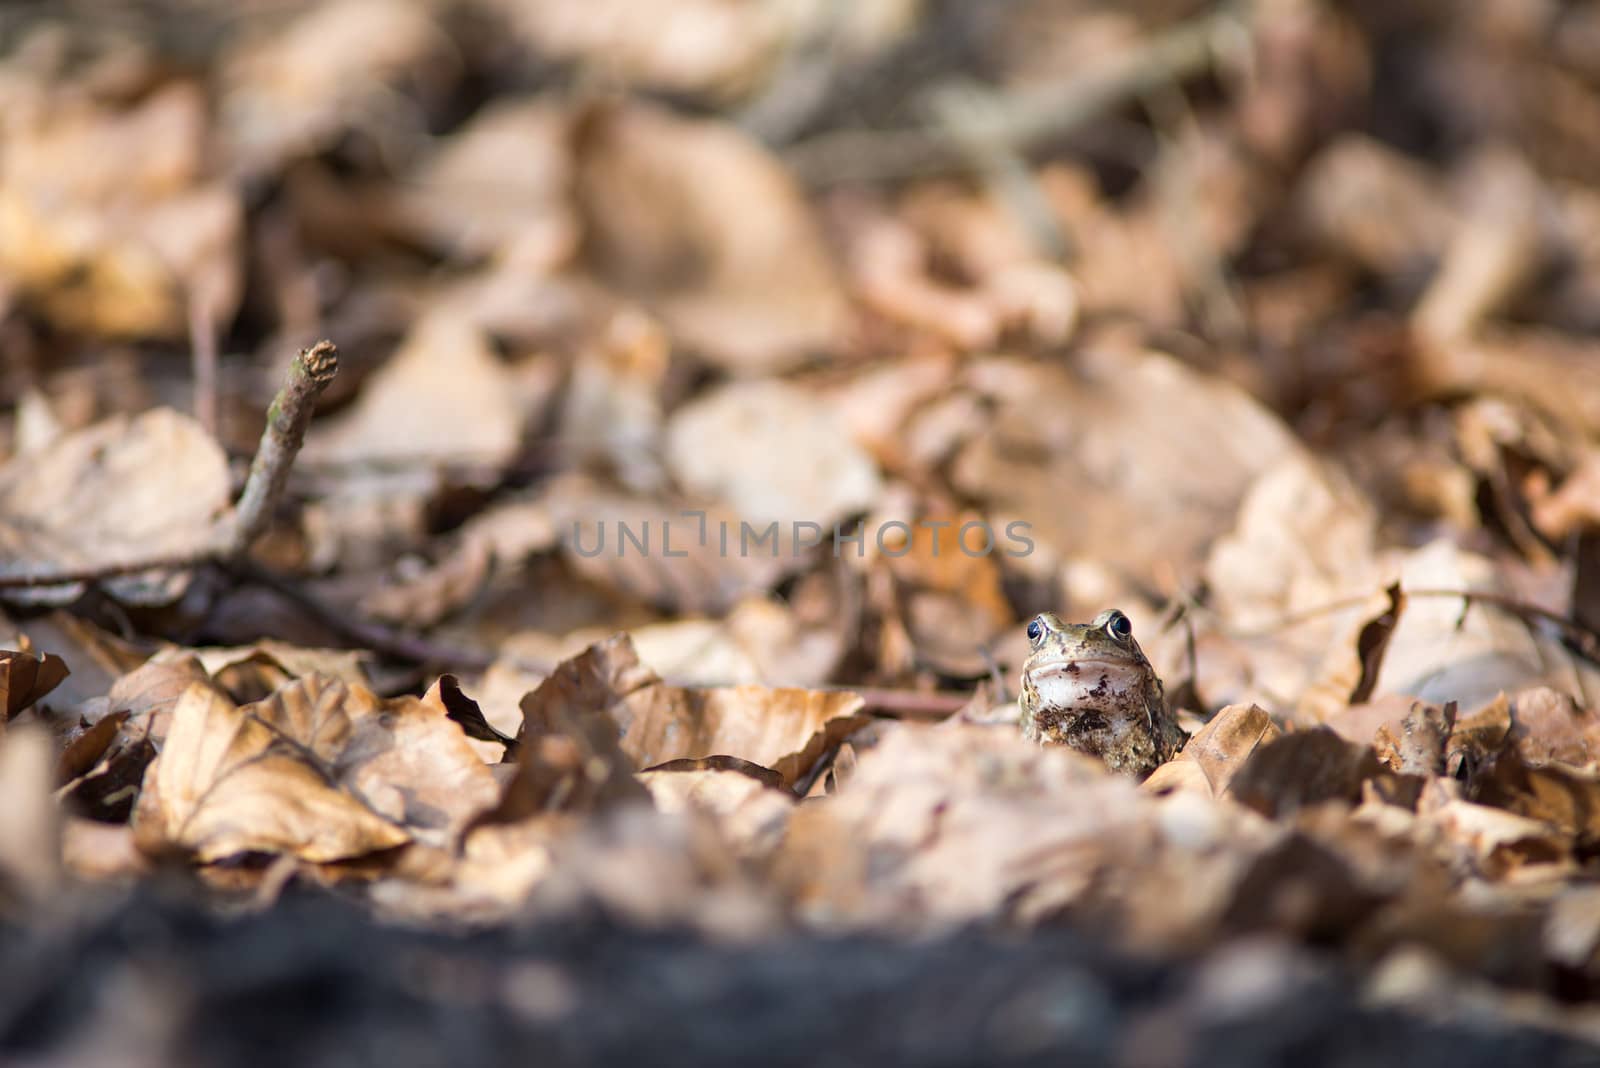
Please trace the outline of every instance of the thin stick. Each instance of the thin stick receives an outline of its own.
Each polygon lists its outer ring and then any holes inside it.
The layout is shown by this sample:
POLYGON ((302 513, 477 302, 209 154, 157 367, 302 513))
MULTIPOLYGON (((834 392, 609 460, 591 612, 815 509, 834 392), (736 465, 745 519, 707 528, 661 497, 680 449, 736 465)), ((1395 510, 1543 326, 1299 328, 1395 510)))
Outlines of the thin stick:
POLYGON ((74 569, 60 569, 32 571, 0 575, 0 589, 37 588, 78 583, 93 583, 113 578, 150 571, 191 569, 214 561, 215 554, 212 548, 186 554, 115 562, 74 569))
POLYGON ((273 509, 284 491, 293 460, 302 446, 317 398, 337 374, 337 349, 331 341, 322 340, 299 354, 291 366, 288 379, 269 408, 265 427, 244 489, 234 511, 232 533, 227 549, 228 554, 236 557, 244 554, 269 523, 273 509))
MULTIPOLYGON (((986 140, 1023 154, 1067 136, 1151 89, 1198 74, 1212 64, 1214 36, 1225 26, 1236 24, 1241 16, 1227 4, 1221 10, 1161 32, 1108 70, 1097 71, 1031 92, 998 97, 986 140)), ((950 131, 937 127, 917 127, 890 131, 848 130, 825 134, 797 144, 784 154, 785 161, 803 182, 814 185, 892 180, 973 167, 971 152, 952 138, 950 131)))
MULTIPOLYGON (((395 659, 424 664, 442 664, 464 671, 484 671, 496 660, 494 655, 482 650, 444 645, 398 632, 373 621, 364 619, 352 611, 330 605, 294 580, 245 559, 237 559, 230 566, 236 575, 270 589, 301 608, 317 621, 347 641, 395 659)), ((549 673, 553 665, 530 662, 518 662, 518 667, 539 673, 549 673)))
MULTIPOLYGON (((1579 651, 1588 659, 1600 663, 1600 632, 1570 616, 1510 596, 1489 591, 1425 588, 1402 588, 1403 595, 1412 599, 1460 599, 1469 607, 1475 603, 1497 608, 1526 621, 1539 620, 1557 627, 1579 647, 1579 651)), ((1370 604, 1379 591, 1367 595, 1340 599, 1280 617, 1268 626, 1227 632, 1230 637, 1240 639, 1267 637, 1286 627, 1302 624, 1329 615, 1370 604)))
POLYGON ((215 326, 211 308, 208 300, 191 295, 188 302, 188 325, 194 381, 194 408, 196 419, 207 432, 215 438, 219 424, 219 358, 215 326))

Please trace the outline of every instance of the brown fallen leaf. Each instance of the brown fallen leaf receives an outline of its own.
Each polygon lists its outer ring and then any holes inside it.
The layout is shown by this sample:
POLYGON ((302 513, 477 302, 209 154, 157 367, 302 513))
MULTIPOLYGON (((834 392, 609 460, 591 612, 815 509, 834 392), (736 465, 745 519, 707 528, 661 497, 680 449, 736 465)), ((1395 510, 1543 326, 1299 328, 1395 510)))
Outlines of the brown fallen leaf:
POLYGON ((1260 748, 1274 743, 1283 734, 1259 705, 1231 705, 1220 711, 1192 736, 1175 759, 1157 769, 1143 785, 1148 792, 1160 793, 1168 789, 1181 788, 1191 776, 1185 765, 1191 765, 1198 771, 1207 796, 1218 798, 1229 796, 1233 779, 1260 748))
POLYGON ((240 712, 262 723, 332 773, 332 781, 380 815, 404 827, 419 843, 448 846, 468 821, 494 804, 499 792, 492 773, 472 749, 459 726, 451 721, 437 691, 422 699, 404 696, 383 701, 366 688, 316 674, 292 682, 263 700, 243 707, 240 712))
MULTIPOLYGON (((1209 544, 1229 528, 1255 479, 1287 455, 1301 452, 1278 419, 1239 389, 1199 376, 1169 356, 1123 345, 1104 345, 1077 354, 1072 367, 996 357, 968 363, 961 380, 992 408, 990 431, 974 435, 953 461, 950 477, 955 488, 979 502, 1003 550, 1031 573, 1046 574, 1052 562, 1093 561, 1101 571, 1178 577, 1196 573, 1209 544), (1172 486, 1183 485, 1185 508, 1172 509, 1172 486), (1008 535, 1008 522, 1021 522, 1025 545, 1008 535), (1192 443, 1204 440, 1213 448, 1197 451, 1192 443)), ((1115 590, 1099 590, 1092 599, 1111 596, 1115 590)))
POLYGON ((1594 769, 1600 758, 1600 724, 1595 709, 1582 707, 1570 694, 1546 687, 1534 687, 1515 694, 1510 703, 1511 727, 1508 738, 1517 747, 1528 764, 1535 766, 1551 763, 1560 763, 1579 768, 1594 769))
POLYGON ((12 718, 54 689, 71 673, 61 657, 54 654, 37 653, 29 648, 17 651, 0 650, 0 702, 3 706, 5 720, 12 718))
POLYGON ((56 767, 56 782, 67 783, 89 772, 101 759, 118 736, 124 723, 129 717, 129 711, 123 710, 110 713, 70 738, 58 757, 56 767))
POLYGON ((1472 800, 1532 819, 1558 829, 1576 847, 1587 849, 1600 840, 1600 775, 1556 763, 1531 766, 1517 748, 1507 748, 1476 776, 1472 785, 1472 800))
POLYGON ((1400 585, 1397 581, 1384 590, 1389 602, 1384 612, 1364 624, 1357 638, 1356 649, 1361 665, 1361 674, 1348 699, 1348 705, 1360 704, 1369 700, 1377 683, 1389 641, 1399 623, 1405 607, 1405 599, 1400 585))
POLYGON ((440 313, 419 318, 390 360, 365 383, 353 409, 334 420, 312 427, 302 457, 308 462, 453 461, 494 467, 507 461, 518 449, 531 398, 524 395, 520 377, 495 356, 486 334, 471 323, 452 315, 440 313))
POLYGON ((865 451, 846 435, 843 424, 822 397, 779 381, 732 383, 705 394, 671 414, 666 435, 667 466, 678 483, 696 495, 726 504, 736 515, 753 523, 778 522, 780 540, 789 537, 791 523, 809 523, 821 528, 811 537, 815 544, 830 536, 835 523, 876 503, 882 485, 876 467, 865 451))
POLYGON ((445 709, 447 717, 461 728, 466 737, 478 741, 501 744, 506 761, 515 761, 520 743, 517 738, 501 732, 486 719, 479 704, 463 693, 455 676, 445 674, 440 676, 424 697, 425 701, 445 709))
MULTIPOLYGON (((116 417, 61 438, 42 451, 13 459, 0 470, 0 576, 101 567, 198 553, 213 545, 213 524, 228 505, 230 487, 226 459, 219 445, 190 417, 158 407, 135 417, 116 417)), ((152 572, 107 579, 103 587, 125 601, 160 604, 174 601, 188 585, 184 573, 152 572)), ((83 593, 83 583, 4 591, 7 600, 25 603, 68 603, 83 593)))
POLYGON ((780 844, 796 802, 793 793, 785 789, 774 772, 746 762, 715 758, 671 761, 640 773, 638 779, 646 788, 659 811, 672 816, 694 809, 712 816, 728 845, 742 858, 768 857, 780 844))
POLYGON ((1132 781, 1108 774, 1099 762, 1062 747, 1033 747, 1017 732, 965 724, 915 725, 901 723, 885 728, 877 745, 862 753, 847 784, 836 795, 804 804, 793 814, 774 876, 793 895, 802 914, 821 924, 933 927, 1016 913, 1025 915, 1047 897, 1054 907, 1078 900, 1104 872, 1101 862, 1119 849, 1147 849, 1157 830, 1132 781))
POLYGON ((198 308, 215 323, 229 320, 238 304, 242 280, 237 249, 243 224, 239 193, 207 174, 207 103, 199 84, 174 80, 122 110, 61 84, 41 90, 39 99, 10 86, 15 103, 0 124, 6 151, 0 167, 0 272, 49 319, 65 328, 119 336, 180 337, 189 311, 198 308), (107 158, 122 161, 115 169, 101 165, 107 158))
POLYGON ((546 813, 600 810, 648 800, 648 794, 633 776, 638 766, 619 744, 620 728, 610 711, 623 695, 655 682, 654 674, 638 662, 625 635, 618 636, 558 665, 555 671, 521 701, 523 723, 516 740, 519 747, 516 774, 503 792, 499 804, 477 822, 476 829, 523 821, 546 813))
POLYGON ((523 702, 524 740, 561 731, 561 724, 575 709, 609 719, 621 748, 636 769, 677 759, 727 755, 773 769, 790 788, 823 753, 866 722, 860 696, 844 691, 822 691, 744 686, 700 689, 666 685, 639 661, 628 636, 619 634, 565 663, 523 702))
POLYGON ((410 72, 429 72, 418 85, 439 85, 456 66, 450 44, 424 4, 383 0, 340 0, 298 11, 289 20, 275 20, 268 31, 243 35, 221 62, 219 75, 222 85, 220 128, 227 133, 227 154, 236 170, 248 176, 270 171, 290 157, 315 154, 349 125, 383 126, 379 120, 399 83, 412 80, 410 72))
POLYGON ((158 855, 179 851, 207 863, 247 853, 291 853, 309 861, 333 861, 405 845, 412 836, 330 782, 329 770, 301 742, 287 737, 261 719, 246 713, 211 687, 197 683, 185 690, 173 710, 172 722, 162 753, 149 767, 133 818, 136 844, 147 854, 158 855))
POLYGON ((1345 741, 1329 728, 1319 727, 1286 734, 1254 750, 1232 777, 1231 792, 1236 800, 1266 815, 1275 816, 1326 801, 1343 801, 1353 805, 1361 800, 1362 783, 1386 773, 1370 746, 1358 745, 1345 741))
POLYGON ((634 103, 623 106, 597 105, 578 116, 574 128, 574 187, 583 230, 584 263, 608 285, 642 301, 663 319, 675 339, 726 370, 743 373, 773 372, 791 367, 836 344, 848 314, 844 296, 809 209, 791 179, 765 149, 728 124, 680 118, 657 108, 634 103))

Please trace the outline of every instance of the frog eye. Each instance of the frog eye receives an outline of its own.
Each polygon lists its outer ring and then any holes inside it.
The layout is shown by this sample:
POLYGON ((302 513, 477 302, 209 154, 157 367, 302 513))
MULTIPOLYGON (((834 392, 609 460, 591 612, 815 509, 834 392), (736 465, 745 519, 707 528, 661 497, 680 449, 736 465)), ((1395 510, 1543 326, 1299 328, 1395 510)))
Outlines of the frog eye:
POLYGON ((1043 622, 1038 618, 1034 618, 1028 625, 1026 629, 1026 634, 1031 644, 1036 644, 1042 638, 1045 628, 1043 622))
POLYGON ((1106 630, 1114 639, 1125 642, 1132 637, 1132 627, 1131 622, 1126 615, 1118 611, 1111 611, 1105 624, 1106 630))

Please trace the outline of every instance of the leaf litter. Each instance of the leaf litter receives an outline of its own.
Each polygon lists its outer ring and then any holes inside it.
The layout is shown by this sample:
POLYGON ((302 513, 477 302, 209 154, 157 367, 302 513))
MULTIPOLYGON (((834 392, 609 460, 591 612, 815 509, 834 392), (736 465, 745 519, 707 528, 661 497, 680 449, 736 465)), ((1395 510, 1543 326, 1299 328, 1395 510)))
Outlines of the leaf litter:
MULTIPOLYGON (((1600 111, 1583 8, 1514 3, 1450 18, 1425 5, 902 5, 589 4, 343 0, 331 5, 150 5, 131 24, 97 27, 76 4, 0 17, 0 332, 10 404, 0 416, 0 921, 68 954, 61 932, 180 885, 196 915, 286 916, 306 898, 438 932, 530 930, 604 914, 642 954, 665 929, 701 948, 785 960, 870 939, 881 962, 979 937, 965 976, 1024 939, 1088 938, 1170 977, 1136 1019, 1074 978, 1095 1063, 1228 1063, 1370 1011, 1396 1036, 1430 1025, 1512 1041, 1600 1043, 1600 633, 1595 349, 1600 160, 1583 147, 1600 111), (1014 701, 1034 613, 1086 621, 1113 604, 1129 613, 1191 740, 1142 783, 1110 773, 1092 755, 1024 742, 1014 701), (1276 1012, 1271 997, 1316 988, 1323 1011, 1276 1012), (1255 1038, 1214 1030, 1234 1012, 1255 1038)), ((208 977, 145 985, 143 989, 148 1063, 190 1063, 208 977)), ((1021 999, 976 1030, 993 1062, 1066 1050, 1058 1009, 1021 999)), ((505 979, 523 1007, 576 1004, 570 958, 505 979)), ((132 1026, 97 1003, 81 1049, 132 1026)), ((0 1012, 6 1057, 34 1039, 0 1012)))

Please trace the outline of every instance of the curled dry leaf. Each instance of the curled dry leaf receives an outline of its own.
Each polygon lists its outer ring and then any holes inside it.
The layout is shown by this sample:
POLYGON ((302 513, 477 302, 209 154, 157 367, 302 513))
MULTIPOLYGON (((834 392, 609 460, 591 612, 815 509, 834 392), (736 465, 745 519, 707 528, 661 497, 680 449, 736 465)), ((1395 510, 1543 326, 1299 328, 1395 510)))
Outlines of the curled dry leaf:
POLYGON ((790 178, 764 148, 723 123, 681 119, 657 108, 635 105, 594 107, 576 120, 574 175, 586 263, 604 282, 645 303, 663 319, 675 339, 730 371, 761 373, 792 367, 835 343, 847 316, 844 297, 810 211, 790 178))
POLYGON ((370 682, 364 664, 370 657, 362 651, 301 647, 278 641, 267 640, 249 646, 233 647, 206 647, 160 653, 151 659, 154 664, 173 658, 193 657, 203 671, 207 673, 239 704, 263 699, 292 680, 314 674, 340 680, 353 686, 365 686, 370 682))
MULTIPOLYGON (((132 418, 117 417, 61 438, 44 450, 14 459, 0 470, 0 576, 102 567, 158 558, 187 556, 207 550, 213 543, 213 523, 228 505, 229 483, 226 460, 219 445, 191 418, 159 407, 132 418)), ((167 604, 181 594, 188 581, 183 576, 155 572, 105 580, 104 587, 124 601, 167 604)), ((6 599, 21 602, 70 602, 83 592, 81 582, 59 586, 7 590, 6 599)))
POLYGON ((245 707, 244 712, 264 722, 336 773, 336 782, 375 811, 407 829, 417 840, 434 845, 447 844, 468 820, 494 803, 498 793, 493 777, 435 693, 422 700, 405 696, 383 701, 365 687, 313 674, 283 687, 264 700, 245 707))
POLYGON ((1219 798, 1230 795, 1230 788, 1234 778, 1260 747, 1272 744, 1282 733, 1260 705, 1231 705, 1221 710, 1193 735, 1175 759, 1158 768, 1144 784, 1146 791, 1159 793, 1174 788, 1184 788, 1198 784, 1208 796, 1219 798), (1200 774, 1196 781, 1191 770, 1189 765, 1200 774))
POLYGON ((785 786, 792 787, 822 754, 868 720, 861 713, 862 699, 855 693, 743 686, 705 689, 668 686, 640 662, 627 635, 616 635, 564 664, 523 702, 524 740, 565 732, 562 724, 578 712, 607 722, 635 770, 682 758, 732 756, 775 770, 785 786))
POLYGON ((514 822, 551 811, 585 811, 645 800, 649 796, 632 775, 638 766, 620 745, 620 727, 610 710, 629 693, 657 682, 650 670, 639 663, 626 636, 620 635, 558 665, 555 671, 521 701, 523 723, 517 739, 520 747, 516 774, 505 790, 497 807, 480 822, 491 824, 514 822))
POLYGON ((146 772, 143 790, 133 816, 136 841, 142 851, 156 855, 176 851, 190 854, 203 863, 249 853, 289 853, 314 862, 355 857, 405 844, 410 835, 331 783, 329 771, 314 754, 204 684, 193 684, 178 699, 163 751, 146 772))
POLYGON ((38 653, 28 649, 18 651, 0 650, 0 704, 3 704, 4 719, 11 719, 54 689, 71 673, 62 658, 54 654, 38 653))
POLYGON ((134 821, 141 847, 150 853, 177 847, 209 862, 244 852, 285 852, 314 863, 354 858, 416 840, 445 845, 470 818, 493 803, 498 791, 490 773, 441 706, 410 697, 384 702, 364 688, 313 675, 290 684, 262 701, 239 708, 210 686, 192 684, 178 700, 161 756, 149 770, 134 821))
POLYGON ((1536 766, 1551 763, 1562 763, 1578 768, 1595 769, 1600 757, 1600 716, 1595 709, 1583 707, 1569 694, 1546 687, 1535 687, 1515 694, 1510 703, 1511 728, 1509 736, 1528 764, 1536 766))

